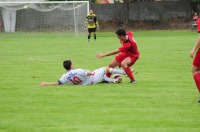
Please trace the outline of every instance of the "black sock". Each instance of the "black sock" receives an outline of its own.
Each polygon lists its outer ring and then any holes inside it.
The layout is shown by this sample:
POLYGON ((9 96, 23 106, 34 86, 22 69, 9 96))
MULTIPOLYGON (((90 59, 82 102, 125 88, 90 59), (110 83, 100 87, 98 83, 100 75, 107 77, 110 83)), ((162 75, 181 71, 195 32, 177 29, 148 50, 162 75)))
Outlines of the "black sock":
POLYGON ((96 34, 94 34, 94 40, 96 40, 96 34))
POLYGON ((88 35, 88 40, 90 40, 90 35, 88 35))

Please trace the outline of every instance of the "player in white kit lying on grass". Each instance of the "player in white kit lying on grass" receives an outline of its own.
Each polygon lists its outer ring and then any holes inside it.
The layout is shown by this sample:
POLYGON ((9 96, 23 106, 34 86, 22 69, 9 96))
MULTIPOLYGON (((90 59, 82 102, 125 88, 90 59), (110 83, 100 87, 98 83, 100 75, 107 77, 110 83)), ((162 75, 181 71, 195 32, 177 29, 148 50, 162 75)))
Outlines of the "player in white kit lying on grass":
POLYGON ((88 70, 80 69, 82 68, 74 69, 74 67, 71 61, 72 60, 66 60, 63 62, 63 66, 67 71, 67 73, 63 74, 61 78, 56 82, 42 82, 41 81, 40 86, 50 85, 54 85, 71 84, 77 84, 84 85, 97 84, 102 82, 105 81, 109 83, 119 83, 123 80, 122 79, 120 76, 116 78, 108 78, 106 75, 107 72, 115 74, 125 74, 123 75, 127 74, 122 70, 106 67, 104 67, 97 69, 92 72, 88 70))

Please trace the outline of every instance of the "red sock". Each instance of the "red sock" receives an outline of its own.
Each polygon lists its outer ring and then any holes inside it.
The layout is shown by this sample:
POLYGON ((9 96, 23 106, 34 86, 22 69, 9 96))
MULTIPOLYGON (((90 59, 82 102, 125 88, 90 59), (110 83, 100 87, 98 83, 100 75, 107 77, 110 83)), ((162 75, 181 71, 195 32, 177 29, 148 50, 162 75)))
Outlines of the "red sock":
POLYGON ((131 70, 129 67, 125 67, 127 68, 124 68, 125 73, 126 73, 131 80, 131 81, 135 80, 131 70))
POLYGON ((199 92, 200 92, 200 73, 197 73, 193 75, 194 79, 195 82, 199 92))
POLYGON ((110 78, 110 76, 113 74, 108 72, 107 71, 106 76, 110 78))

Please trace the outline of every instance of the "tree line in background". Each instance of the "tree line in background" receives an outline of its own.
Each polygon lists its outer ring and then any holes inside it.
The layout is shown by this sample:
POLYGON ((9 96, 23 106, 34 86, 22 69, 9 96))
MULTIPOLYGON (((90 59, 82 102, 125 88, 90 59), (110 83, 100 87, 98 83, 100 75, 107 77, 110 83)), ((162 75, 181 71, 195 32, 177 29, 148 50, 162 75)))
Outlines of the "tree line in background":
MULTIPOLYGON (((128 19, 129 13, 129 3, 132 2, 147 1, 155 1, 153 0, 122 0, 124 4, 124 6, 123 10, 125 15, 124 16, 124 22, 127 24, 129 21, 129 17, 128 19)), ((189 0, 189 1, 188 3, 190 3, 191 8, 193 12, 195 12, 199 13, 199 11, 198 7, 200 4, 200 0, 189 0)), ((90 1, 88 2, 94 3, 97 1, 95 0, 84 0, 86 1, 90 1)), ((67 1, 65 0, 46 0, 49 1, 67 1)), ((116 1, 118 0, 114 0, 114 3, 118 3, 119 1, 120 0, 116 1)), ((75 1, 73 0, 66 0, 69 1, 75 1)), ((83 1, 81 0, 75 0, 78 1, 83 1)), ((179 0, 182 1, 186 1, 184 0, 179 0)), ((187 2, 188 0, 186 0, 187 2)))

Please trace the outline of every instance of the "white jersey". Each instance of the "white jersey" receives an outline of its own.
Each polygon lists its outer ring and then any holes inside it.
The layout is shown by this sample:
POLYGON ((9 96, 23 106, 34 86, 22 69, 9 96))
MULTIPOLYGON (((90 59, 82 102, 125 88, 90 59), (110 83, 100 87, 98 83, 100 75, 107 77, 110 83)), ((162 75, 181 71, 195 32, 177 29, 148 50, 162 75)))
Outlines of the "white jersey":
POLYGON ((82 69, 74 69, 76 70, 71 70, 65 74, 63 74, 61 78, 60 78, 58 82, 60 83, 58 84, 79 84, 84 85, 91 84, 93 79, 93 78, 92 76, 88 76, 87 73, 87 71, 82 69))
POLYGON ((71 70, 65 74, 62 75, 62 76, 58 81, 59 84, 80 84, 82 85, 95 84, 99 83, 103 81, 103 78, 106 72, 105 68, 100 68, 92 72, 92 75, 90 76, 86 75, 88 74, 87 70, 85 70, 78 68, 80 69, 71 70))

